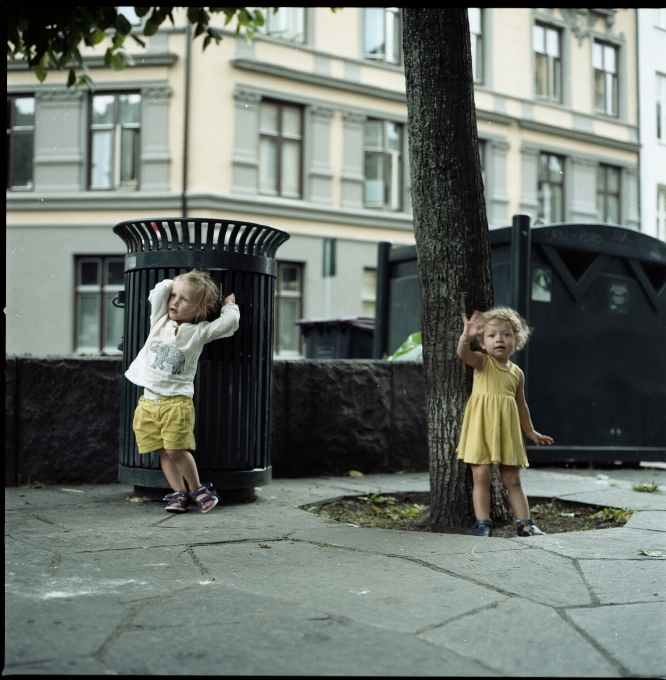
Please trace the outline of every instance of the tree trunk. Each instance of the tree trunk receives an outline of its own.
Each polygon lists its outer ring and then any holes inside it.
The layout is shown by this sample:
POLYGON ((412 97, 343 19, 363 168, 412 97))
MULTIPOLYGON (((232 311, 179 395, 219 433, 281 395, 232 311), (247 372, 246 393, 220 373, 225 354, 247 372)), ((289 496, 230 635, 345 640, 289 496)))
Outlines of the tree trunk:
MULTIPOLYGON (((458 461, 456 451, 465 407, 471 391, 472 369, 458 360, 456 348, 462 330, 461 311, 487 310, 493 303, 493 294, 490 246, 478 146, 468 17, 466 8, 405 8, 403 40, 406 84, 412 201, 421 299, 421 316, 430 466, 431 505, 431 531, 440 531, 450 527, 470 527, 474 521, 471 471, 468 465, 458 461)), ((493 483, 491 518, 501 521, 509 519, 506 492, 496 478, 493 483)))

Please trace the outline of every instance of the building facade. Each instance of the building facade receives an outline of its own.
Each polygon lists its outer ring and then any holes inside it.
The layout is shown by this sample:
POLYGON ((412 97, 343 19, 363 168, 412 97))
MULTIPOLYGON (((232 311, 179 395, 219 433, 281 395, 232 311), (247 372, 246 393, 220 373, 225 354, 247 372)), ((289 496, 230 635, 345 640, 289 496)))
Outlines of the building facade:
POLYGON ((641 223, 645 232, 662 240, 666 240, 666 8, 640 8, 638 12, 639 88, 641 154, 640 169, 641 223))
MULTIPOLYGON (((7 354, 116 354, 123 314, 110 303, 123 284, 124 244, 111 232, 114 224, 129 219, 188 216, 245 220, 284 228, 292 237, 280 248, 276 297, 276 356, 297 358, 303 354, 296 319, 374 315, 377 243, 414 244, 411 206, 400 10, 352 7, 333 13, 327 8, 284 8, 269 14, 266 29, 250 44, 226 30, 221 44, 202 51, 200 40, 189 40, 184 13, 174 12, 175 26, 166 25, 142 47, 130 47, 136 65, 119 73, 103 68, 103 44, 86 52, 96 91, 66 89, 64 74, 50 73, 43 85, 22 65, 8 61, 7 296, 7 354), (324 276, 324 253, 334 253, 334 275, 324 276)), ((637 17, 635 9, 469 9, 478 128, 490 228, 508 225, 513 214, 525 211, 545 224, 562 221, 609 222, 640 230, 637 17)))

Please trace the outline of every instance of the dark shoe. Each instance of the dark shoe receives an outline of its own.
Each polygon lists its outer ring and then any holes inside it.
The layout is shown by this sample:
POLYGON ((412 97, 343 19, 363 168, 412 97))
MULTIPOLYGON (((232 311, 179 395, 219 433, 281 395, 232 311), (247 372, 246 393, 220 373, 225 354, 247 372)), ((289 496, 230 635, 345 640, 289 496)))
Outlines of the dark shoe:
POLYGON ((209 482, 204 484, 196 490, 191 491, 189 495, 192 501, 196 503, 201 510, 202 513, 206 513, 213 509, 218 504, 219 499, 215 491, 212 487, 212 483, 209 482), (209 501, 214 501, 206 508, 202 507, 209 501), (206 495, 197 500, 197 496, 202 494, 202 493, 206 495))
POLYGON ((532 519, 528 519, 524 520, 517 520, 517 535, 520 537, 525 537, 539 535, 546 535, 545 533, 538 529, 532 519))
POLYGON ((489 519, 482 520, 478 520, 474 525, 475 530, 472 536, 483 536, 490 537, 492 534, 493 521, 489 519))
POLYGON ((167 501, 166 512, 177 513, 182 513, 187 511, 190 501, 188 494, 184 491, 177 491, 166 495, 163 500, 167 501))

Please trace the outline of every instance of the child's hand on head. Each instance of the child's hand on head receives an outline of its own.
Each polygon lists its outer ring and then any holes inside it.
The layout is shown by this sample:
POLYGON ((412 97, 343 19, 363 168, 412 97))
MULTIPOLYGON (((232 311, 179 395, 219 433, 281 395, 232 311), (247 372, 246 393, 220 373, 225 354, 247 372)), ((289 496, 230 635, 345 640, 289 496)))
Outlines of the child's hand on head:
POLYGON ((486 316, 481 312, 475 310, 469 320, 465 313, 462 313, 462 318, 464 325, 463 335, 465 336, 467 340, 471 340, 478 336, 483 335, 486 323, 486 316))
POLYGON ((546 444, 551 445, 555 442, 551 437, 541 434, 535 431, 533 431, 528 437, 538 446, 546 444))
POLYGON ((224 298, 223 302, 223 306, 236 302, 235 297, 236 296, 232 293, 230 294, 224 298))

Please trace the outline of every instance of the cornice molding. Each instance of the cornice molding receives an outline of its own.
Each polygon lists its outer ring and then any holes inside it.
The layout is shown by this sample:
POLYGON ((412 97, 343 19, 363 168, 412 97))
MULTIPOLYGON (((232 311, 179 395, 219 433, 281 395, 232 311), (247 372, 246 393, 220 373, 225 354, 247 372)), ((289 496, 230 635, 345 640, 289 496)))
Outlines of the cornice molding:
POLYGON ((257 104, 261 101, 262 97, 260 93, 256 91, 247 89, 242 87, 237 87, 234 91, 233 96, 236 101, 241 102, 253 104, 257 104))
MULTIPOLYGON (((306 201, 279 199, 256 195, 238 196, 208 192, 188 192, 187 199, 190 210, 214 210, 279 217, 315 222, 326 222, 357 227, 368 227, 413 231, 413 215, 406 213, 379 212, 361 208, 357 209, 327 206, 306 201)), ((145 192, 75 192, 52 194, 34 191, 29 194, 7 192, 7 217, 10 224, 12 211, 26 212, 73 211, 80 213, 84 211, 151 210, 161 213, 179 209, 181 202, 181 194, 145 192)), ((13 225, 15 229, 23 225, 13 225)))
POLYGON ((383 99, 405 103, 406 99, 405 92, 351 81, 320 74, 302 71, 270 63, 246 59, 234 59, 230 62, 235 68, 300 82, 371 96, 378 97, 383 99))
POLYGON ((65 89, 56 89, 58 90, 38 91, 35 94, 35 98, 41 103, 50 103, 59 104, 65 102, 73 102, 83 100, 83 91, 74 89, 69 90, 65 89))

